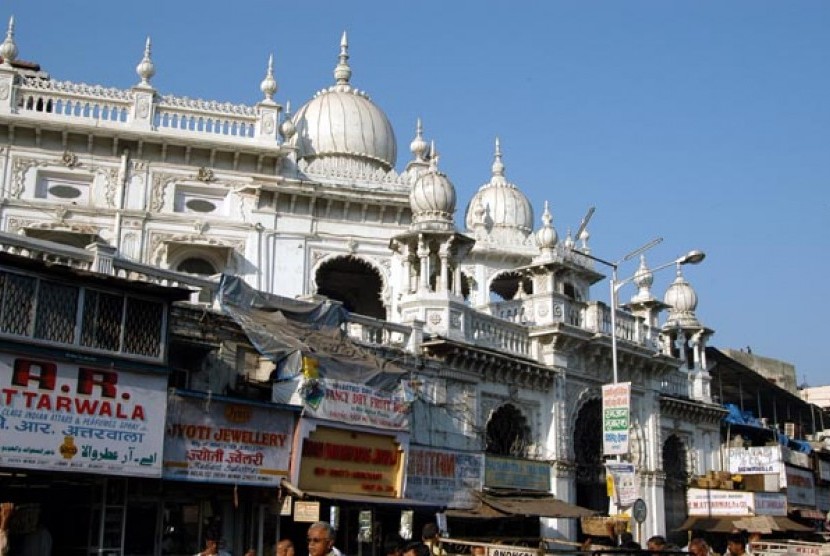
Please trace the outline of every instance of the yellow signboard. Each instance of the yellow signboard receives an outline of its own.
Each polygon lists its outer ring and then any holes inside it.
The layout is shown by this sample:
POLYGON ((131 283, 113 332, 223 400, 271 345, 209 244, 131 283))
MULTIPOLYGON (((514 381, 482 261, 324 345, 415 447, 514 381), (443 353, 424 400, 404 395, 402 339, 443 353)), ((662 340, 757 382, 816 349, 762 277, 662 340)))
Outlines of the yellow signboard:
POLYGON ((318 426, 303 442, 301 453, 299 487, 306 490, 394 497, 399 496, 402 471, 403 454, 394 436, 355 432, 318 426))

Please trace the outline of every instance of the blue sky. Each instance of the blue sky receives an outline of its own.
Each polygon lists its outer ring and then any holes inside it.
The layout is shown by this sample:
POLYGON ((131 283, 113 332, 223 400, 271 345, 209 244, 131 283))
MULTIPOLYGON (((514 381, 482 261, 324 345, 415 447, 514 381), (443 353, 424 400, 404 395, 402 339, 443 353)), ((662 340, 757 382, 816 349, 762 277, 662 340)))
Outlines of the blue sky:
MULTIPOLYGON (((593 254, 614 261, 655 237, 666 239, 646 255, 653 267, 698 247, 708 253, 705 262, 684 272, 699 295, 698 317, 716 332, 712 343, 719 347, 752 347, 753 352, 795 363, 799 382, 830 384, 830 369, 822 351, 830 329, 830 249, 830 2, 748 0, 468 2, 423 0, 419 2, 179 1, 146 0, 142 2, 6 0, 0 18, 15 15, 19 58, 38 62, 56 79, 126 88, 139 82, 134 70, 149 34, 157 73, 152 83, 161 93, 243 103, 256 103, 269 54, 274 53, 279 102, 298 107, 320 89, 332 85, 341 32, 349 33, 353 85, 367 91, 392 120, 399 144, 398 168, 405 166, 417 116, 423 118, 427 139, 435 139, 443 168, 457 187, 460 213, 476 189, 489 179, 495 136, 500 138, 508 177, 532 199, 538 225, 544 200, 549 200, 559 236, 576 227, 590 205, 597 209, 589 227, 593 254)), ((674 275, 670 269, 656 274, 654 292, 661 297, 674 275)), ((636 260, 621 266, 621 278, 634 273, 636 260)), ((607 301, 607 286, 597 285, 593 297, 607 301)), ((632 285, 619 296, 625 301, 635 292, 632 285)))

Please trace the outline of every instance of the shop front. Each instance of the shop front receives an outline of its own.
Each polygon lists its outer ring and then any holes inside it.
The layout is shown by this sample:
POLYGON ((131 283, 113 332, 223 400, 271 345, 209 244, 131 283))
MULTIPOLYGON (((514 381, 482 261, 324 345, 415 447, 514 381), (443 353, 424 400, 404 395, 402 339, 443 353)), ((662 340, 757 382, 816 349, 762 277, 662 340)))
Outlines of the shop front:
POLYGON ((283 536, 292 539, 296 545, 304 546, 307 528, 313 521, 327 521, 336 529, 336 547, 345 553, 363 556, 383 554, 383 542, 389 535, 398 534, 405 538, 420 538, 420 524, 435 520, 435 511, 442 509, 440 504, 402 497, 408 432, 349 426, 305 417, 300 424, 299 438, 295 458, 297 471, 293 478, 293 497, 286 512, 291 514, 283 522, 283 536))
POLYGON ((281 496, 280 484, 288 475, 297 408, 284 407, 179 391, 169 394, 164 452, 162 510, 160 517, 161 555, 192 554, 203 548, 206 537, 216 537, 232 553, 242 553, 251 547, 259 554, 273 553, 273 546, 279 538, 278 525, 281 496))
POLYGON ((9 528, 12 555, 27 545, 46 538, 64 554, 124 554, 128 546, 133 553, 152 554, 153 538, 147 535, 143 519, 127 520, 128 513, 143 514, 146 509, 141 493, 158 484, 161 476, 167 381, 165 369, 85 355, 79 356, 20 345, 14 351, 0 351, 0 491, 3 501, 16 505, 9 528))

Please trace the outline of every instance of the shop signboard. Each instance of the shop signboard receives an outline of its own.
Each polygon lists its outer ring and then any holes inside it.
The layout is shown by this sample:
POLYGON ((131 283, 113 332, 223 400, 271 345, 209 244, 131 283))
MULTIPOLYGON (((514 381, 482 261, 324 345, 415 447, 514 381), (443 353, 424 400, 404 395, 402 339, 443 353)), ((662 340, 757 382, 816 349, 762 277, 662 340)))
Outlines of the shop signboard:
POLYGON ((815 483, 812 471, 789 465, 785 465, 786 485, 786 492, 787 500, 790 504, 803 506, 816 507, 816 498, 815 483))
POLYGON ((222 401, 171 394, 168 403, 168 414, 165 440, 163 477, 167 479, 211 483, 262 485, 278 485, 281 479, 288 476, 293 425, 293 414, 256 405, 222 401))
POLYGON ((630 404, 631 382, 607 384, 602 386, 603 436, 603 455, 618 455, 627 454, 629 450, 630 404))
POLYGON ((623 507, 632 506, 639 496, 635 467, 632 463, 610 462, 605 465, 613 480, 614 498, 618 506, 623 507))
POLYGON ((825 481, 830 481, 830 460, 820 459, 817 459, 818 463, 818 476, 820 480, 825 481))
POLYGON ((0 466, 79 472, 120 476, 161 477, 167 378, 166 374, 139 373, 110 368, 64 363, 45 357, 18 356, 0 352, 0 466))
POLYGON ((507 488, 538 491, 543 492, 549 492, 551 487, 551 471, 549 462, 494 456, 488 454, 485 458, 485 472, 484 483, 486 487, 495 488, 507 488))
POLYGON ((272 400, 277 403, 285 403, 304 406, 306 416, 344 423, 393 430, 409 430, 410 405, 407 401, 402 386, 393 391, 383 391, 361 384, 341 380, 319 377, 306 377, 299 375, 296 379, 275 384, 272 394, 272 400))
POLYGON ((823 512, 827 512, 830 508, 830 487, 822 486, 816 486, 816 507, 823 512))
POLYGON ((393 497, 399 497, 402 477, 402 452, 395 436, 360 432, 321 426, 317 426, 301 443, 299 488, 305 490, 393 497))
POLYGON ((786 495, 782 493, 772 492, 753 492, 754 504, 753 506, 755 515, 782 516, 787 516, 787 502, 786 495))
POLYGON ((747 516, 753 514, 753 492, 689 488, 687 492, 687 500, 688 516, 747 516))
POLYGON ((477 504, 477 499, 472 492, 481 490, 483 483, 484 456, 479 453, 468 453, 410 446, 407 461, 406 486, 405 490, 407 498, 430 502, 450 508, 471 508, 477 504))
POLYGON ((729 471, 734 474, 748 475, 755 474, 768 474, 779 473, 781 469, 781 448, 777 446, 760 446, 744 448, 730 448, 728 453, 729 455, 729 471))
POLYGON ((793 465, 805 468, 811 468, 811 464, 810 455, 806 453, 791 449, 785 446, 781 446, 782 453, 784 462, 793 465))

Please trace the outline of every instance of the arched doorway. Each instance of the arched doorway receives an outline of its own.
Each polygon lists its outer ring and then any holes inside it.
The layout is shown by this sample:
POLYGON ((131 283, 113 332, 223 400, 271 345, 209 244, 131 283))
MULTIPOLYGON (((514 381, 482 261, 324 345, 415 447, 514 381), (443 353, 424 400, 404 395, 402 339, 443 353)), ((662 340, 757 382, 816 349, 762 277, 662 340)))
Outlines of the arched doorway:
POLYGON ((317 293, 341 302, 348 311, 379 319, 386 320, 386 310, 381 300, 383 285, 381 277, 377 270, 365 261, 355 258, 338 257, 323 263, 316 273, 317 293))
MULTIPOLYGON (((176 267, 177 271, 204 277, 208 277, 217 274, 217 270, 213 263, 201 257, 189 257, 178 263, 176 267)), ((210 290, 202 289, 199 293, 198 299, 200 302, 209 303, 212 301, 212 294, 210 290)))
POLYGON ((526 419, 520 410, 513 405, 508 403, 502 406, 493 413, 487 423, 485 439, 485 452, 490 454, 517 457, 526 457, 527 451, 531 441, 531 431, 526 419))
POLYGON ((576 479, 577 505, 601 512, 608 512, 609 501, 606 493, 605 472, 602 456, 602 440, 601 399, 592 399, 583 404, 578 413, 575 423, 573 437, 573 443, 576 468, 576 479))
POLYGON ((671 435, 663 445, 662 454, 662 464, 666 476, 664 492, 665 508, 665 525, 667 533, 667 539, 682 547, 686 542, 686 532, 674 532, 687 518, 686 492, 688 481, 687 456, 687 450, 681 439, 675 435, 671 435))

